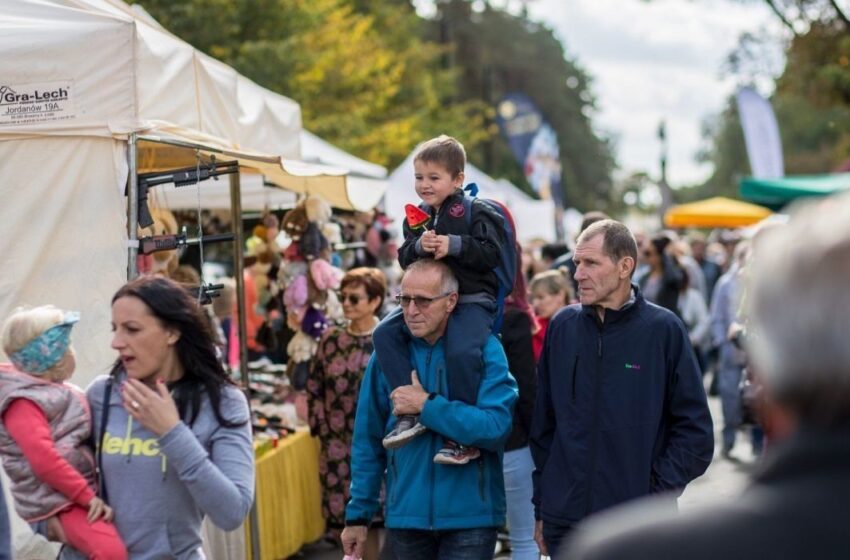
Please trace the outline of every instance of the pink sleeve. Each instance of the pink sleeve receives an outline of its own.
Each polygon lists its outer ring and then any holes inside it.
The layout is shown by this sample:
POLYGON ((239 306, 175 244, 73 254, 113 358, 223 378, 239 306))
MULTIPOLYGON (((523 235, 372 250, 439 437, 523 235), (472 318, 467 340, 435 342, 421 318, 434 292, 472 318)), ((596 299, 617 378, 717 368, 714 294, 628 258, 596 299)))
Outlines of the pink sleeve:
POLYGON ((82 507, 86 507, 95 495, 83 476, 57 452, 46 416, 39 406, 29 400, 20 398, 12 401, 3 414, 2 419, 8 432, 20 448, 35 474, 41 481, 82 507))

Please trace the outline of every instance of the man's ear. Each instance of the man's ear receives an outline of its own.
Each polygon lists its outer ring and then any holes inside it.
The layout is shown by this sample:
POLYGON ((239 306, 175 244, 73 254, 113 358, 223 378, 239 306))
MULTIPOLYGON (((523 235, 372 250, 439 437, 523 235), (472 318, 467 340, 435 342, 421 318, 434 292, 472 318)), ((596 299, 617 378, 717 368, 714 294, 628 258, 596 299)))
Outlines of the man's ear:
POLYGON ((457 292, 453 292, 447 296, 448 303, 447 310, 450 314, 455 308, 457 304, 459 296, 457 292))
POLYGON ((626 279, 630 277, 635 267, 635 261, 631 256, 627 256, 620 259, 618 263, 618 271, 620 279, 626 279))

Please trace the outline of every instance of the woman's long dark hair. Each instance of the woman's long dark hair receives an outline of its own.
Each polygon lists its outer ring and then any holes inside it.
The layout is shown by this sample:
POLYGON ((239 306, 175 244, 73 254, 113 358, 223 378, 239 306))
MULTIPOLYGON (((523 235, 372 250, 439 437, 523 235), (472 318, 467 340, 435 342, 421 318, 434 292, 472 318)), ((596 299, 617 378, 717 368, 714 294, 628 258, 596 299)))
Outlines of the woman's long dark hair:
MULTIPOLYGON (((216 353, 213 337, 201 307, 180 284, 162 277, 149 276, 136 279, 126 284, 116 292, 112 299, 112 303, 123 297, 134 297, 142 301, 150 311, 165 327, 177 330, 181 334, 175 346, 184 374, 182 378, 168 384, 176 404, 181 420, 192 426, 200 412, 202 393, 206 392, 216 419, 223 427, 235 427, 244 424, 246 420, 239 422, 228 421, 221 415, 221 397, 223 387, 234 384, 227 375, 216 353)), ((110 372, 113 377, 121 370, 121 363, 118 359, 110 372)))

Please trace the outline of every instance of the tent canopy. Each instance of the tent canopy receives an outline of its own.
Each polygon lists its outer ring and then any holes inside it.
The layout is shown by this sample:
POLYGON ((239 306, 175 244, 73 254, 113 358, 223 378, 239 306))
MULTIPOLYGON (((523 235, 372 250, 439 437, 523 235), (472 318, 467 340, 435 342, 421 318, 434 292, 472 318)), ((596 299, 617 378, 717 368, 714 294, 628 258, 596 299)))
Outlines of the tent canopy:
MULTIPOLYGON (((338 169, 348 169, 346 193, 351 196, 355 209, 364 210, 373 208, 384 195, 387 187, 386 168, 358 158, 338 148, 303 129, 300 133, 302 160, 313 167, 326 170, 326 176, 338 169)), ((270 177, 252 173, 244 173, 241 178, 240 192, 242 210, 249 211, 290 208, 295 205, 296 199, 295 193, 277 188, 270 181, 270 177)), ((195 187, 176 187, 172 183, 152 190, 159 204, 170 209, 192 209, 198 205, 198 194, 195 187)), ((202 208, 227 209, 231 206, 228 181, 205 181, 199 187, 202 208)), ((193 161, 184 159, 188 154, 183 152, 184 160, 171 161, 167 168, 175 168, 194 165, 193 161)), ((161 149, 161 145, 150 145, 143 141, 140 145, 140 153, 144 156, 149 149, 161 149)), ((141 171, 151 171, 145 165, 146 157, 140 157, 141 171)), ((274 165, 265 172, 275 173, 274 165)), ((281 162, 283 166, 291 165, 291 162, 281 162)), ((312 181, 314 188, 319 179, 312 181)), ((310 192, 309 184, 306 191, 310 192)))
POLYGON ((777 179, 758 179, 751 177, 747 177, 741 180, 740 185, 741 196, 751 201, 771 207, 779 207, 793 200, 803 197, 822 197, 841 191, 850 189, 850 173, 784 177, 777 179))
POLYGON ((664 218, 665 226, 678 228, 687 227, 726 227, 733 228, 751 225, 764 219, 773 214, 769 209, 753 204, 723 197, 716 197, 676 206, 669 209, 664 218))
MULTIPOLYGON (((49 136, 114 138, 125 141, 130 133, 139 133, 152 140, 160 138, 187 142, 239 160, 241 165, 260 171, 274 184, 293 191, 318 195, 337 208, 366 210, 365 201, 376 203, 380 196, 363 196, 362 188, 351 188, 346 178, 346 167, 333 169, 301 163, 301 112, 297 102, 258 86, 228 66, 200 52, 159 26, 149 15, 118 0, 23 0, 0 4, 0 52, 5 53, 0 63, 0 87, 4 100, 0 116, 0 141, 49 136), (6 94, 16 101, 6 104, 6 94)), ((174 147, 162 147, 150 150, 147 170, 167 168, 174 147)))

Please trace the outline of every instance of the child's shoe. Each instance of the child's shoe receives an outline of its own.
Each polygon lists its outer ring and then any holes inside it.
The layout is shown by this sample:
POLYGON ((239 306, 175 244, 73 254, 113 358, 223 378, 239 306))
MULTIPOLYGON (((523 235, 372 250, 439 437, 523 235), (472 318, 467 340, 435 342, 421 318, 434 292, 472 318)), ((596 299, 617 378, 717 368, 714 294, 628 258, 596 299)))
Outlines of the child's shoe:
POLYGON ((388 449, 392 449, 400 447, 404 445, 427 430, 425 426, 419 423, 419 415, 405 415, 399 417, 395 427, 382 441, 384 448, 388 449))
POLYGON ((448 465, 462 465, 467 463, 472 460, 477 459, 480 455, 480 451, 477 447, 464 446, 450 440, 445 440, 444 446, 433 458, 434 463, 448 465))

